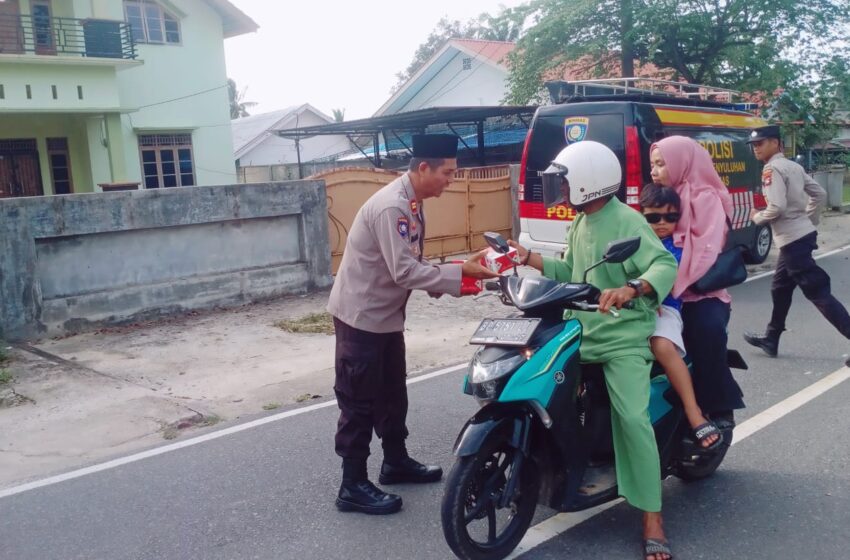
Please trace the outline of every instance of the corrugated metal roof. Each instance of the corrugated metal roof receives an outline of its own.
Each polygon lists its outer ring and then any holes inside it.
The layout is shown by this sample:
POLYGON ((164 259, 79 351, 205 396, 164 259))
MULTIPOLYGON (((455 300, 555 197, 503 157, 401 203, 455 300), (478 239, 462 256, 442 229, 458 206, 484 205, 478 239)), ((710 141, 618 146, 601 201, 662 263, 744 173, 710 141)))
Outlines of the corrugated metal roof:
POLYGON ((276 111, 249 116, 232 120, 231 127, 234 151, 237 154, 260 136, 274 129, 275 125, 284 120, 304 105, 296 105, 276 111))

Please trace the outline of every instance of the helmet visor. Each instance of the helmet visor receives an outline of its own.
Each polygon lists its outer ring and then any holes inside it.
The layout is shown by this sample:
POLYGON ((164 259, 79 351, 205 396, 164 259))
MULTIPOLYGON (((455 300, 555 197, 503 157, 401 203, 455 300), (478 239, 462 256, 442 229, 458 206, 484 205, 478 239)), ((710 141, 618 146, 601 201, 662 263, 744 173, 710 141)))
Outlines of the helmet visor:
POLYGON ((541 173, 543 201, 546 208, 550 208, 565 203, 564 189, 563 184, 566 179, 566 175, 567 171, 566 167, 554 163, 541 173))

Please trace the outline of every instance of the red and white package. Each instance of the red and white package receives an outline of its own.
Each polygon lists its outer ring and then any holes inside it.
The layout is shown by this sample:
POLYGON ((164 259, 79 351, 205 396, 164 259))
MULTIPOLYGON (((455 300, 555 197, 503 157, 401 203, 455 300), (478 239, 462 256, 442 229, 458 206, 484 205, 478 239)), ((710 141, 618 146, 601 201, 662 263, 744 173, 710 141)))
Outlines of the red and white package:
POLYGON ((462 276, 461 295, 476 295, 480 293, 483 289, 483 281, 469 276, 462 276))
POLYGON ((519 259, 517 250, 513 247, 506 253, 501 253, 491 249, 487 252, 481 264, 492 271, 500 274, 506 270, 512 268, 515 264, 519 264, 519 259))

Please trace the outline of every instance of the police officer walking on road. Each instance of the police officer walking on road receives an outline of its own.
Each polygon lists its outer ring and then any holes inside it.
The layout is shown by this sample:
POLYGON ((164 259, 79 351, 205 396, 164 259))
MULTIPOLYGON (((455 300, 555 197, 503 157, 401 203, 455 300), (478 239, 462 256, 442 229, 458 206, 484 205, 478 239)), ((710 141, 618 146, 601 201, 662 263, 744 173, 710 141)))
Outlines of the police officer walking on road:
MULTIPOLYGON (((751 218, 758 225, 771 224, 774 240, 780 251, 771 287, 773 304, 772 316, 764 334, 744 333, 746 342, 761 349, 772 358, 777 355, 780 335, 783 331, 795 288, 799 286, 806 298, 810 300, 827 320, 845 337, 850 338, 850 316, 844 306, 831 294, 830 279, 827 273, 817 265, 811 254, 817 247, 817 230, 820 208, 826 197, 824 189, 809 176, 799 164, 785 158, 782 152, 780 127, 773 125, 754 129, 748 141, 752 146, 756 158, 765 163, 762 175, 762 186, 768 205, 763 211, 752 211, 751 218)), ((850 357, 845 362, 850 367, 850 357)))
POLYGON ((413 155, 407 172, 370 197, 356 215, 348 236, 344 253, 329 299, 328 310, 333 316, 336 335, 335 368, 335 391, 340 412, 335 440, 335 451, 343 460, 343 477, 336 504, 340 510, 389 515, 402 509, 402 497, 384 492, 368 480, 367 461, 373 429, 381 440, 384 456, 379 478, 380 484, 437 482, 443 476, 441 467, 420 464, 408 455, 405 440, 408 435, 406 420, 408 406, 404 334, 405 307, 412 289, 422 289, 434 295, 445 294, 460 296, 462 276, 484 279, 498 276, 480 264, 481 253, 460 264, 433 265, 423 259, 425 235, 424 199, 440 196, 453 179, 456 169, 457 136, 451 135, 418 135, 413 137, 413 155))

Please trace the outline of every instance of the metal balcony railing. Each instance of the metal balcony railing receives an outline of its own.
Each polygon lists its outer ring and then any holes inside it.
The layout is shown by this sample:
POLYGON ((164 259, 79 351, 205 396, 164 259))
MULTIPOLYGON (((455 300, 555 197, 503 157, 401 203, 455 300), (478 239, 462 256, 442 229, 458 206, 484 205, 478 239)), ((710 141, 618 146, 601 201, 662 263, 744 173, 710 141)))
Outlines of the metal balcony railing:
POLYGON ((123 21, 94 19, 82 19, 21 15, 0 15, 0 54, 65 55, 87 57, 135 59, 137 55, 129 24, 123 21))

